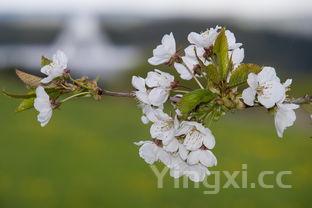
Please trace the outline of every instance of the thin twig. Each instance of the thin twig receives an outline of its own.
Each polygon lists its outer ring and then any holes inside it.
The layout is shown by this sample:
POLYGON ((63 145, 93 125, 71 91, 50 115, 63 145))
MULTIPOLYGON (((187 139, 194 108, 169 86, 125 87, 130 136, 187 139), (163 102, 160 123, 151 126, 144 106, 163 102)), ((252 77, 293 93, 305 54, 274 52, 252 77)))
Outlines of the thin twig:
POLYGON ((312 102, 312 96, 310 95, 309 95, 305 94, 307 95, 297 98, 286 101, 286 103, 299 104, 297 105, 306 104, 311 104, 312 102))
POLYGON ((104 89, 102 94, 104 95, 118 97, 127 97, 131 98, 136 97, 130 92, 116 92, 105 90, 104 89))

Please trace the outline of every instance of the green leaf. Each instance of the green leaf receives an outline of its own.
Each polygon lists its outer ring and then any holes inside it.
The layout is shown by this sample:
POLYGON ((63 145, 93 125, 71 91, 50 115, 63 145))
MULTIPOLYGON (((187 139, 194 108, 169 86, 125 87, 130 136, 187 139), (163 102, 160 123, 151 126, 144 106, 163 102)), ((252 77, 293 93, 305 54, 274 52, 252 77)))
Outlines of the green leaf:
POLYGON ((177 103, 178 108, 184 116, 186 115, 200 104, 203 103, 209 102, 213 99, 214 99, 216 95, 208 90, 206 89, 200 89, 196 90, 184 95, 178 104, 177 103))
POLYGON ((53 62, 52 61, 52 60, 49 59, 44 56, 42 56, 41 59, 41 67, 48 65, 53 62))
POLYGON ((213 50, 213 51, 217 58, 217 62, 219 70, 219 74, 221 75, 222 79, 226 79, 227 74, 229 69, 229 63, 228 50, 228 46, 227 39, 225 34, 225 30, 223 27, 217 38, 214 45, 213 50))
POLYGON ((34 99, 36 98, 27 98, 29 99, 24 99, 16 109, 15 112, 21 112, 31 108, 33 108, 34 103, 34 99))
POLYGON ((10 93, 4 90, 2 90, 2 92, 3 94, 12 98, 16 98, 23 99, 33 98, 37 96, 36 95, 35 92, 33 92, 26 94, 18 94, 10 93))
POLYGON ((207 78, 211 81, 216 84, 220 82, 220 78, 217 67, 213 64, 209 64, 206 69, 207 69, 207 78))
POLYGON ((232 87, 238 86, 246 83, 248 76, 249 73, 254 73, 256 74, 260 72, 261 71, 261 67, 259 65, 253 64, 240 64, 232 73, 231 78, 230 76, 229 86, 232 87))

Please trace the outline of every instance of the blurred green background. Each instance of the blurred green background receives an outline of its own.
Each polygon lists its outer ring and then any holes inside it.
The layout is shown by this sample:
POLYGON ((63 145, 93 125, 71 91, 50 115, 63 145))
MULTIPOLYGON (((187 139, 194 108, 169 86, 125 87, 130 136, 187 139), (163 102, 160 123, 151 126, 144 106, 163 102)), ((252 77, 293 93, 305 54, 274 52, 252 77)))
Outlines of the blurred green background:
MULTIPOLYGON (((236 207, 308 207, 312 204, 311 194, 312 188, 311 171, 312 173, 311 158, 312 154, 311 121, 307 113, 302 110, 297 111, 298 119, 294 127, 287 129, 283 139, 278 139, 275 131, 273 117, 261 109, 230 114, 214 124, 211 128, 218 142, 214 151, 218 159, 218 165, 210 170, 225 170, 230 171, 241 170, 241 164, 248 164, 248 182, 257 182, 258 173, 264 170, 277 171, 293 171, 292 175, 288 175, 283 178, 283 183, 292 185, 292 189, 282 189, 277 187, 273 189, 256 188, 238 189, 231 187, 227 189, 221 189, 219 193, 214 195, 204 195, 203 191, 208 190, 202 185, 198 188, 194 188, 194 183, 188 182, 189 188, 183 188, 181 179, 179 188, 174 188, 174 180, 166 173, 163 189, 157 189, 157 179, 151 169, 138 155, 138 148, 133 142, 149 138, 149 127, 140 123, 141 112, 136 106, 136 102, 125 98, 116 98, 106 97, 101 101, 97 102, 89 99, 79 99, 65 105, 59 110, 54 111, 52 119, 47 127, 41 128, 36 119, 37 113, 33 110, 15 114, 14 109, 18 105, 18 101, 0 95, 1 134, 0 139, 0 207, 6 208, 19 207, 35 208, 44 207, 149 207, 195 207, 214 206, 223 207, 227 206, 236 207)), ((16 92, 25 92, 23 86, 14 75, 13 70, 0 74, 1 86, 16 92)), ((311 90, 310 82, 295 81, 293 94, 300 95, 311 90)), ((276 184, 274 176, 267 176, 264 181, 269 184, 276 184)), ((137 72, 128 72, 144 74, 148 71, 143 65, 137 72)), ((214 184, 214 178, 210 177, 207 182, 214 184)), ((222 186, 225 181, 225 176, 221 175, 222 186)), ((160 172, 163 168, 160 164, 159 168, 160 172)), ((125 76, 125 80, 131 77, 125 76)))
MULTIPOLYGON (((142 208, 219 207, 247 208, 280 207, 286 208, 311 207, 312 179, 312 154, 311 107, 297 110, 297 120, 294 126, 286 130, 283 140, 278 138, 275 131, 273 116, 260 109, 230 113, 211 126, 217 142, 214 151, 219 164, 209 170, 216 171, 242 171, 242 164, 248 164, 248 184, 255 182, 257 188, 237 189, 231 187, 213 195, 203 194, 208 189, 201 183, 197 189, 191 181, 188 188, 183 188, 181 179, 179 188, 175 188, 173 179, 166 173, 163 189, 157 189, 157 178, 151 169, 138 155, 138 147, 133 142, 149 139, 149 127, 140 123, 141 111, 133 99, 105 97, 99 102, 88 99, 73 100, 54 112, 51 122, 42 129, 36 119, 37 113, 34 109, 20 113, 13 113, 20 102, 0 94, 0 208, 71 208, 130 207, 142 208), (274 189, 265 189, 258 186, 257 179, 260 171, 275 171, 275 176, 265 176, 266 183, 275 185, 274 189), (292 189, 283 189, 276 186, 275 178, 279 171, 292 171, 292 175, 285 175, 283 183, 292 185, 292 189)), ((69 56, 69 68, 74 76, 85 75, 92 77, 100 74, 102 86, 109 90, 124 91, 131 89, 131 75, 140 75, 145 77, 147 72, 155 68, 147 65, 147 59, 164 34, 173 33, 177 42, 177 50, 187 46, 187 35, 192 31, 199 32, 216 25, 225 26, 235 33, 237 42, 242 42, 245 50, 245 62, 275 67, 282 81, 293 77, 292 95, 296 97, 311 93, 312 63, 311 53, 312 43, 312 4, 310 0, 212 1, 207 0, 185 1, 181 0, 133 1, 77 0, 73 1, 55 0, 51 1, 33 0, 0 0, 0 88, 17 93, 25 92, 25 87, 14 74, 14 67, 39 75, 40 55, 50 56, 59 48, 69 56)), ((214 177, 210 176, 207 181, 214 185, 214 177)), ((221 174, 221 186, 227 178, 221 174)), ((160 172, 164 166, 157 164, 160 172)))

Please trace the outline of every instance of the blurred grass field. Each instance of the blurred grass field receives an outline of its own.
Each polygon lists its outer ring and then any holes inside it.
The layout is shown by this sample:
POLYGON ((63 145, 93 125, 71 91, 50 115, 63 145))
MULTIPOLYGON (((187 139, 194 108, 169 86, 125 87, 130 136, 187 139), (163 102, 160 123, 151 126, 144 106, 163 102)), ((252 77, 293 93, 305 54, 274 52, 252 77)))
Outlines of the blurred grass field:
MULTIPOLYGON (((311 195, 312 189, 312 181, 311 177, 312 169, 312 142, 311 121, 304 111, 298 110, 298 121, 293 128, 288 128, 283 139, 278 139, 275 131, 273 117, 261 110, 242 112, 237 112, 223 118, 211 127, 218 142, 214 151, 218 159, 218 165, 210 170, 241 170, 241 164, 248 164, 248 182, 256 182, 259 172, 263 170, 279 171, 288 170, 294 174, 286 176, 284 182, 294 187, 290 189, 282 189, 277 187, 273 189, 256 188, 240 189, 221 189, 219 194, 213 195, 204 195, 205 187, 194 188, 193 183, 189 182, 189 188, 174 188, 173 180, 167 173, 163 189, 157 189, 157 180, 151 169, 138 155, 138 149, 133 142, 149 138, 149 128, 140 123, 141 112, 136 106, 136 102, 125 98, 120 99, 108 97, 99 102, 87 99, 74 101, 55 111, 51 121, 47 127, 41 128, 36 119, 37 113, 33 110, 17 114, 13 112, 19 102, 1 95, 0 100, 0 208, 32 208, 73 207, 77 208, 94 207, 148 207, 152 208, 199 207, 227 207, 310 207, 312 203, 311 195)), ((17 84, 17 78, 2 76, 0 80, 0 86, 17 91, 22 91, 22 84, 17 84)), ((305 92, 312 89, 308 81, 296 92, 305 92)), ((265 182, 274 183, 273 177, 269 176, 265 182)))

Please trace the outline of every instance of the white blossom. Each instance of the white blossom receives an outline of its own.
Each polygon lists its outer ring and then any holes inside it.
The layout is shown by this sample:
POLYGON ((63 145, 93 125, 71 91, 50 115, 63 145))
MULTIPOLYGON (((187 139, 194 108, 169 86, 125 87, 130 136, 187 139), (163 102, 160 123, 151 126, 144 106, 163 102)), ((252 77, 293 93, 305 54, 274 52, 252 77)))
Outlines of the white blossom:
POLYGON ((135 76, 133 76, 132 79, 132 83, 133 87, 137 90, 134 93, 136 97, 140 102, 145 104, 150 105, 150 102, 148 98, 148 93, 147 89, 145 85, 145 79, 141 77, 135 76))
POLYGON ((188 177, 191 180, 195 182, 201 182, 205 179, 206 175, 210 175, 210 173, 208 169, 203 165, 199 164, 194 165, 190 165, 188 164, 178 156, 175 156, 171 158, 172 163, 170 169, 170 175, 174 178, 178 178, 184 175, 188 177))
POLYGON ((42 67, 41 70, 41 72, 48 76, 47 77, 42 79, 41 82, 42 83, 46 84, 50 82, 57 77, 62 76, 64 72, 64 71, 67 67, 67 58, 63 51, 58 50, 54 56, 53 54, 53 58, 51 63, 42 67))
POLYGON ((141 104, 140 106, 141 106, 143 113, 143 117, 142 115, 141 119, 144 124, 146 124, 150 121, 152 122, 156 122, 158 119, 159 115, 163 113, 163 106, 154 107, 150 105, 141 104))
POLYGON ((227 39, 228 45, 228 50, 234 50, 242 46, 242 43, 236 43, 236 39, 234 33, 233 34, 230 30, 226 30, 225 33, 227 39))
POLYGON ((197 149, 199 150, 191 151, 188 156, 187 161, 190 165, 194 165, 200 163, 205 166, 208 167, 216 166, 217 164, 217 160, 213 153, 209 150, 207 150, 197 149))
POLYGON ((174 63, 174 66, 176 70, 179 74, 181 78, 182 79, 186 80, 190 80, 193 78, 194 74, 194 68, 199 64, 198 60, 196 56, 197 55, 200 60, 204 63, 208 64, 208 63, 203 56, 205 52, 206 51, 202 48, 194 45, 191 45, 184 49, 185 53, 185 56, 182 57, 182 60, 184 64, 180 63, 174 63), (196 49, 196 54, 195 52, 196 49))
POLYGON ((166 102, 170 94, 171 87, 171 83, 174 81, 174 77, 168 73, 163 72, 159 70, 155 69, 154 71, 149 72, 146 79, 140 78, 142 77, 133 76, 132 79, 132 84, 136 90, 134 93, 138 100, 143 103, 148 105, 159 106, 160 106, 166 102), (146 86, 150 87, 147 90, 146 86))
POLYGON ((159 70, 155 69, 154 71, 148 73, 146 80, 146 85, 151 89, 148 95, 148 98, 151 104, 155 106, 159 106, 165 103, 167 100, 170 94, 171 87, 171 83, 174 81, 174 77, 168 73, 163 72, 159 70))
POLYGON ((148 72, 146 79, 146 85, 151 88, 159 88, 157 87, 164 88, 170 88, 171 84, 174 80, 174 78, 171 74, 155 69, 154 71, 148 72))
POLYGON ((144 159, 146 163, 151 164, 152 164, 157 161, 161 161, 163 163, 167 166, 170 167, 171 163, 171 155, 167 152, 161 147, 157 145, 152 141, 141 141, 134 144, 141 146, 139 150, 139 153, 140 157, 144 159))
POLYGON ((176 153, 182 158, 180 159, 186 160, 188 156, 189 152, 186 148, 184 144, 179 141, 175 138, 171 140, 168 144, 163 146, 164 149, 168 152, 172 153, 176 153))
POLYGON ((275 125, 278 136, 281 138, 283 137, 283 133, 286 128, 292 126, 294 123, 296 119, 296 115, 294 111, 294 109, 300 108, 299 107, 299 105, 293 104, 282 103, 278 103, 277 106, 277 111, 275 115, 275 125))
POLYGON ((244 57, 244 49, 242 48, 237 48, 232 51, 229 51, 229 55, 231 58, 232 62, 234 66, 234 71, 236 67, 243 61, 244 57))
MULTIPOLYGON (((211 46, 213 45, 219 34, 219 30, 222 28, 218 26, 214 27, 216 28, 211 28, 202 33, 191 32, 188 36, 188 41, 192 44, 197 45, 195 46, 201 47, 207 49, 211 46)), ((234 33, 228 30, 226 30, 225 33, 227 40, 228 46, 228 50, 234 50, 242 46, 242 43, 236 43, 236 39, 234 33)))
MULTIPOLYGON (((281 138, 283 137, 283 133, 286 128, 292 126, 294 123, 296 119, 295 109, 299 108, 299 105, 288 103, 284 103, 284 102, 286 98, 286 93, 279 103, 277 103, 277 109, 275 115, 275 125, 278 136, 281 138)), ((285 89, 285 91, 288 91, 290 86, 292 82, 292 79, 287 79, 283 85, 283 86, 285 89)))
POLYGON ((171 162, 172 162, 170 168, 170 176, 174 178, 178 178, 184 175, 189 165, 182 159, 177 155, 172 157, 171 162))
POLYGON ((170 35, 166 34, 164 35, 161 41, 161 45, 158 45, 153 51, 153 57, 149 58, 148 61, 151 65, 158 65, 169 62, 171 58, 175 55, 176 51, 176 46, 175 39, 172 33, 168 34, 170 35))
POLYGON ((182 121, 179 129, 176 135, 177 136, 185 135, 184 144, 187 147, 185 148, 192 151, 198 149, 203 145, 209 149, 213 149, 215 145, 215 139, 211 132, 208 128, 205 128, 202 124, 192 121, 182 121))
POLYGON ((163 105, 161 104, 157 106, 153 106, 150 100, 149 95, 151 91, 152 90, 150 90, 146 88, 145 79, 141 77, 133 76, 132 79, 132 84, 135 89, 134 94, 136 97, 140 102, 139 106, 142 110, 143 112, 143 116, 141 117, 141 121, 145 124, 146 124, 150 121, 155 122, 158 120, 157 115, 159 115, 163 113, 163 105))
POLYGON ((260 73, 258 74, 250 73, 248 76, 247 82, 249 86, 248 88, 243 91, 242 96, 244 103, 245 103, 250 106, 253 106, 256 98, 256 94, 258 100, 263 106, 267 108, 271 108, 277 103, 281 101, 285 96, 285 87, 280 83, 280 79, 276 76, 275 69, 271 67, 264 67, 260 73))
POLYGON ((185 56, 191 59, 193 59, 198 65, 198 58, 206 65, 210 64, 209 63, 205 58, 204 56, 205 52, 204 48, 193 45, 189 45, 189 46, 185 48, 184 53, 185 51, 185 56))
POLYGON ((219 33, 219 29, 221 29, 221 27, 217 26, 215 28, 211 28, 206 30, 205 32, 201 33, 200 34, 195 32, 191 32, 188 36, 188 41, 192 44, 196 45, 196 46, 208 49, 209 47, 213 45, 219 33))
POLYGON ((183 56, 182 59, 184 63, 185 64, 179 63, 174 63, 174 66, 176 70, 179 74, 181 78, 182 79, 187 80, 191 80, 193 78, 194 74, 194 66, 198 64, 197 61, 186 56, 183 56))
POLYGON ((38 114, 37 119, 40 123, 42 127, 43 127, 48 124, 52 116, 52 107, 49 96, 45 91, 43 87, 42 86, 38 86, 36 89, 36 97, 34 101, 34 108, 39 112, 39 116, 38 114))
POLYGON ((184 173, 188 178, 194 182, 201 182, 205 179, 206 175, 210 175, 210 173, 208 169, 204 166, 200 164, 196 164, 198 165, 191 165, 187 166, 187 168, 184 172, 184 173))
POLYGON ((174 119, 165 113, 160 113, 156 115, 157 119, 152 125, 150 129, 150 133, 153 139, 154 138, 160 140, 161 140, 164 145, 166 145, 175 138, 175 135, 177 130, 179 126, 179 122, 176 116, 174 119))

